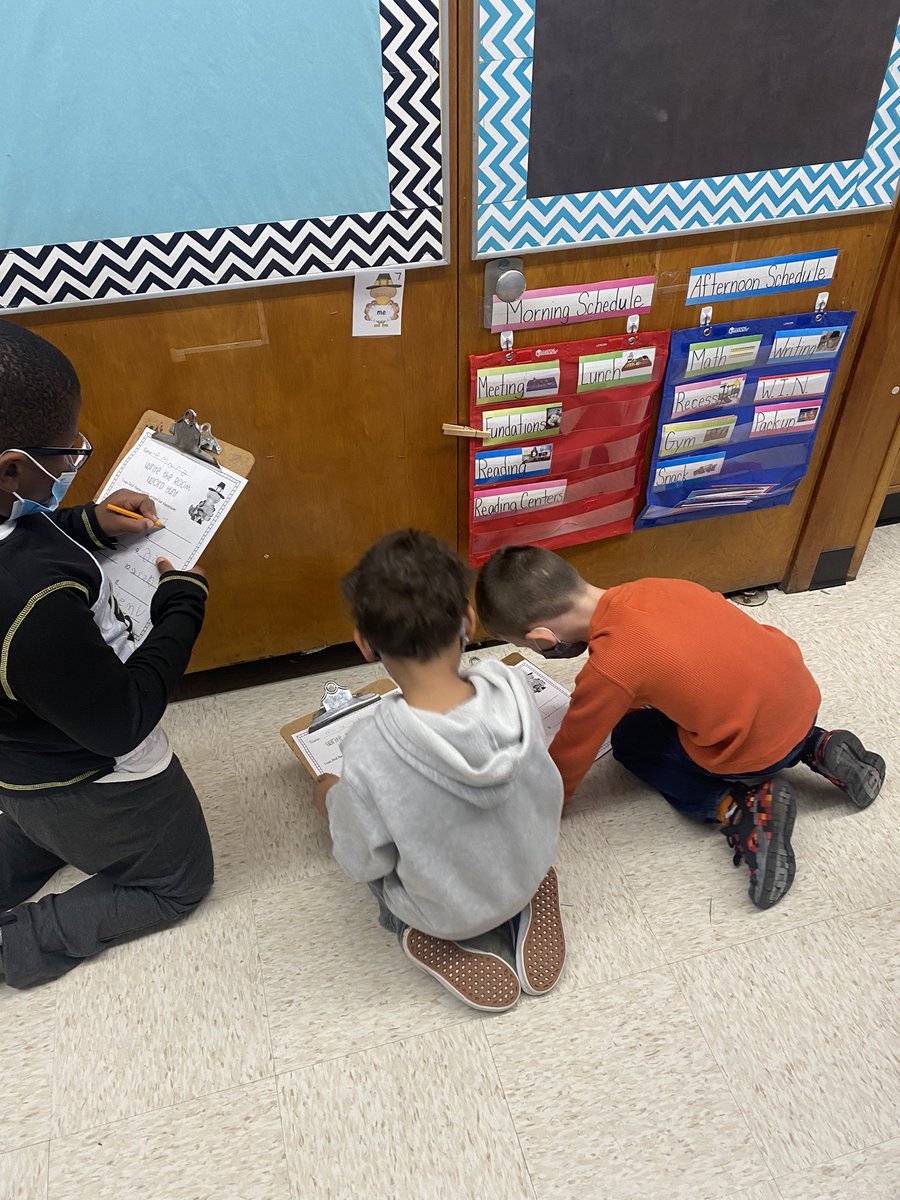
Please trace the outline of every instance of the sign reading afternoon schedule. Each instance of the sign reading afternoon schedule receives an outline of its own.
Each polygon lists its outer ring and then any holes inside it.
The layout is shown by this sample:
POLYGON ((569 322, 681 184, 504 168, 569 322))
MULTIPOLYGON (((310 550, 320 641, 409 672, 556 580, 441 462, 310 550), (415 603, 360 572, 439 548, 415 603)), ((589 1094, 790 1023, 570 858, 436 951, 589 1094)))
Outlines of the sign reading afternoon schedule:
POLYGON ((696 305, 733 298, 775 294, 807 288, 826 287, 832 282, 840 251, 835 249, 813 254, 804 254, 692 268, 685 304, 696 305))

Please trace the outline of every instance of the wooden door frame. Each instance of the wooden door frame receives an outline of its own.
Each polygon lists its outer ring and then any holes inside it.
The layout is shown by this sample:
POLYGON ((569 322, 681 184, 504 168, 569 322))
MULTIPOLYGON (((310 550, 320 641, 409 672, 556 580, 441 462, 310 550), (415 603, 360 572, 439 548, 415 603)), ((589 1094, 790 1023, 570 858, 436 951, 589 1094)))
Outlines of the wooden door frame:
POLYGON ((900 206, 896 208, 867 312, 859 317, 866 323, 853 363, 799 539, 783 586, 789 593, 855 579, 872 535, 900 453, 900 390, 900 327, 900 206))

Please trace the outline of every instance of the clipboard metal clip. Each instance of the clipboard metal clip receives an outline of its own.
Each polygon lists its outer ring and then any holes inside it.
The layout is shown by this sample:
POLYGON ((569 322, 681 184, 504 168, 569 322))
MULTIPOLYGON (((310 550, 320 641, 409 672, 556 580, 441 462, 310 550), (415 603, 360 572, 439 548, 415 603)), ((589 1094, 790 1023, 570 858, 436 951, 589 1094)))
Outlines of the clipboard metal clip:
POLYGON ((378 702, 382 698, 376 693, 366 693, 355 695, 348 689, 340 686, 336 682, 330 681, 326 683, 321 705, 309 725, 309 732, 315 732, 336 720, 378 702))
POLYGON ((215 455, 221 454, 221 448, 213 434, 209 423, 200 423, 196 412, 189 408, 180 419, 171 425, 169 433, 155 432, 153 438, 165 444, 173 446, 190 457, 194 457, 218 467, 215 455))

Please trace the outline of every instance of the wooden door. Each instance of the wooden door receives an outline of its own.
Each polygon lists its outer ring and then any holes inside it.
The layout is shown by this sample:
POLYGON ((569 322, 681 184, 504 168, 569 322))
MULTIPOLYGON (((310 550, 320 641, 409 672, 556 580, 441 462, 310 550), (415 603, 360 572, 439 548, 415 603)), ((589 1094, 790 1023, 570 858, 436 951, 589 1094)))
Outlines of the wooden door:
POLYGON ((72 498, 89 499, 141 414, 151 407, 178 417, 191 406, 224 438, 249 449, 257 458, 250 485, 204 559, 212 580, 212 602, 192 666, 197 669, 262 658, 348 640, 351 630, 338 593, 338 580, 369 543, 390 529, 414 524, 455 540, 457 491, 455 447, 439 434, 441 422, 454 411, 456 380, 456 270, 450 267, 407 273, 402 337, 351 338, 352 279, 340 279, 200 297, 76 309, 17 318, 68 353, 81 376, 84 400, 82 427, 97 448, 72 498))
MULTIPOLYGON (((891 213, 874 214, 651 241, 636 241, 615 246, 527 255, 524 260, 528 289, 652 275, 658 277, 653 313, 642 318, 642 329, 677 329, 696 324, 699 310, 684 307, 688 273, 692 266, 840 248, 839 264, 831 291, 831 307, 859 311, 819 436, 809 473, 790 506, 646 531, 570 549, 564 554, 588 577, 605 586, 647 575, 690 578, 725 592, 787 579, 825 454, 841 416, 844 389, 865 324, 891 222, 891 213)), ((474 0, 459 0, 460 74, 459 78, 460 172, 459 207, 460 250, 460 359, 459 420, 468 418, 468 356, 499 349, 497 337, 482 329, 483 263, 471 261, 471 231, 473 224, 473 168, 471 148, 473 75, 471 45, 474 0)), ((815 292, 801 292, 716 304, 715 323, 808 311, 814 306, 815 292)), ((565 329, 557 327, 516 334, 516 346, 624 332, 624 321, 612 319, 565 329)), ((461 470, 461 542, 466 542, 466 475, 461 470)))

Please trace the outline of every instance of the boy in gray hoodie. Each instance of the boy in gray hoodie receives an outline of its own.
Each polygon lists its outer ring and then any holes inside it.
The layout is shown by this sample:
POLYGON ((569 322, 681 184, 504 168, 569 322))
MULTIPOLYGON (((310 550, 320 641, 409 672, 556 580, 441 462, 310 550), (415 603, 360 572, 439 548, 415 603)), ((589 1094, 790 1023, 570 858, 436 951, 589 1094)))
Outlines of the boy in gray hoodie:
POLYGON ((368 883, 380 903, 380 924, 397 935, 406 956, 466 1003, 483 1011, 502 1011, 515 1005, 522 989, 537 996, 551 990, 561 973, 566 953, 555 870, 562 802, 562 781, 549 756, 539 715, 527 680, 498 662, 488 662, 461 671, 461 654, 475 627, 466 566, 446 544, 427 534, 404 530, 387 536, 370 549, 344 581, 344 594, 354 618, 356 642, 368 662, 381 659, 402 693, 388 695, 344 738, 342 777, 322 776, 315 787, 314 803, 328 817, 335 858, 351 880, 368 883), (490 932, 501 953, 466 943, 490 932))

